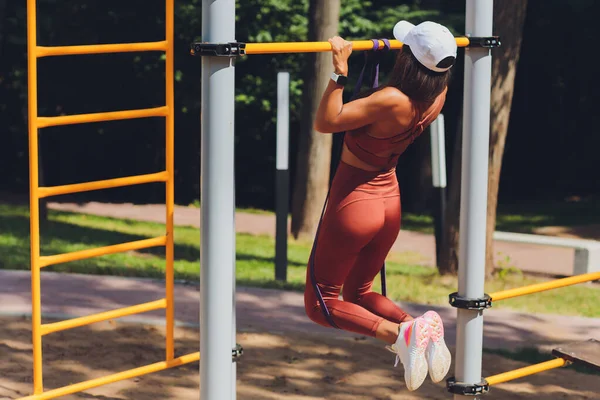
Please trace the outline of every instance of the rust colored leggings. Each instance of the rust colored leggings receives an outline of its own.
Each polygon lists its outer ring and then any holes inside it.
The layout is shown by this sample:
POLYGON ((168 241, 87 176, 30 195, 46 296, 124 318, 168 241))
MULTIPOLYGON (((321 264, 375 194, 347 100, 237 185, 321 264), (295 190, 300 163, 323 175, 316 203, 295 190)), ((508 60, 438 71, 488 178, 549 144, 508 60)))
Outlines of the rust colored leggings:
MULTIPOLYGON (((385 259, 399 232, 401 216, 400 193, 394 169, 384 172, 370 172, 340 162, 333 180, 328 204, 314 245, 314 276, 324 301, 337 328, 373 337, 383 318, 400 324, 408 315, 388 298, 372 291, 373 280, 380 271, 385 259), (343 300, 338 299, 342 290, 343 300)), ((323 326, 331 326, 323 312, 311 280, 309 263, 307 270, 304 298, 306 313, 311 320, 323 326)))

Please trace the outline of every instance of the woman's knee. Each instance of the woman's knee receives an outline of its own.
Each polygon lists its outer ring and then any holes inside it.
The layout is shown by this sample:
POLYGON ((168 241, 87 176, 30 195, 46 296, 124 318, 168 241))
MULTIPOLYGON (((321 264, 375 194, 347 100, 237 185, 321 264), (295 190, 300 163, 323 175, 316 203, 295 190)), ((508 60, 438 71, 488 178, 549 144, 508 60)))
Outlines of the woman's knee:
POLYGON ((351 303, 358 304, 360 303, 361 297, 360 293, 357 291, 351 290, 353 291, 343 291, 342 294, 343 300, 351 303))
POLYGON ((304 295, 304 307, 306 315, 314 322, 318 322, 316 320, 319 309, 317 302, 317 299, 313 292, 313 288, 307 285, 304 295))

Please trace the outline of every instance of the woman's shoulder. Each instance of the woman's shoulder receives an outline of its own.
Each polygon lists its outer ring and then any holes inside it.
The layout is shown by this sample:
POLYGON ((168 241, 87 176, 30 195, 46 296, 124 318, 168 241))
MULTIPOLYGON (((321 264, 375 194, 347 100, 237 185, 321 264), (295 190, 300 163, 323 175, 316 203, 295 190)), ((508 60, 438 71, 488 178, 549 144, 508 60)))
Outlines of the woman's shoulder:
POLYGON ((412 108, 412 104, 410 98, 400 90, 394 87, 390 86, 386 86, 375 92, 371 96, 373 101, 374 101, 383 108, 392 110, 396 112, 404 110, 409 110, 412 108))

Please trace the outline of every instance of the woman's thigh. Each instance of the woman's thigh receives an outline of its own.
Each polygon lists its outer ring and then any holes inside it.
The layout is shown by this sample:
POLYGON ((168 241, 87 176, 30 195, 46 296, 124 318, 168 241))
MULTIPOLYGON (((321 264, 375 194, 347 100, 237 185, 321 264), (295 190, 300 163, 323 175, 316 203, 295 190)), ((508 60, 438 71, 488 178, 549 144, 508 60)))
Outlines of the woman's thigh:
POLYGON ((365 247, 356 255, 354 263, 349 272, 344 283, 344 297, 353 298, 360 298, 362 294, 369 292, 371 290, 374 279, 380 271, 387 256, 396 239, 400 229, 401 221, 401 214, 400 197, 398 195, 393 197, 387 197, 382 199, 382 205, 384 212, 384 220, 381 227, 377 233, 365 247))
POLYGON ((314 261, 315 275, 318 283, 337 287, 338 292, 361 253, 380 233, 386 226, 386 212, 385 199, 370 194, 356 191, 352 193, 340 202, 330 204, 322 222, 317 241, 314 261))

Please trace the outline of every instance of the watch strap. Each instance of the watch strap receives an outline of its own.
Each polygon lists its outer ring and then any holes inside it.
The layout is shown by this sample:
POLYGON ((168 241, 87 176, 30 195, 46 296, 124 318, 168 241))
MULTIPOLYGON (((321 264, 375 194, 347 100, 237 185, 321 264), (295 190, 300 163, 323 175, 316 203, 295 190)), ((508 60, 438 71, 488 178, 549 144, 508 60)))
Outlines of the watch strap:
POLYGON ((331 77, 332 80, 336 83, 343 86, 346 84, 348 79, 347 76, 337 74, 334 72, 332 72, 331 77))

